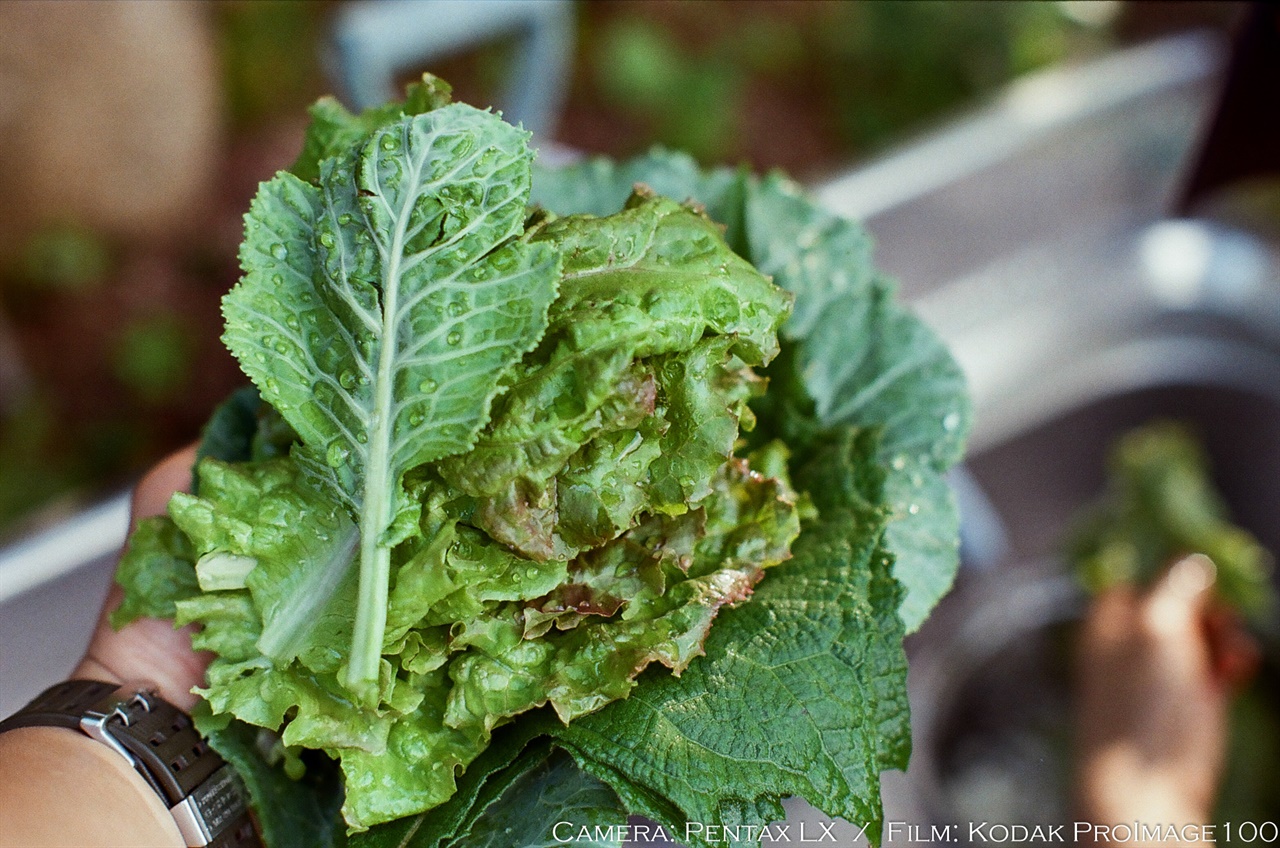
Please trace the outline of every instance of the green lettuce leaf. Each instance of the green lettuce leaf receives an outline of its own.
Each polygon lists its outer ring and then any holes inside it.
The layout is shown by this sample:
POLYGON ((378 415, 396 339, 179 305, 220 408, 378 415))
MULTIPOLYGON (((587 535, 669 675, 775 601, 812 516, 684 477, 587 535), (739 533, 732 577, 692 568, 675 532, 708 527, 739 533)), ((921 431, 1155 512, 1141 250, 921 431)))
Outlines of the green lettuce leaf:
POLYGON ((119 628, 138 618, 173 619, 176 613, 176 602, 200 592, 195 569, 195 559, 189 539, 168 516, 155 516, 141 520, 129 540, 117 570, 115 580, 124 590, 124 596, 120 606, 111 613, 111 626, 119 628))
POLYGON ((308 110, 311 120, 305 135, 301 153, 289 170, 302 180, 313 182, 319 180, 321 163, 325 160, 341 155, 376 131, 405 117, 425 113, 448 105, 451 98, 451 87, 447 82, 426 73, 421 80, 408 85, 404 102, 392 102, 367 109, 359 115, 352 115, 336 99, 327 96, 321 98, 308 110))
POLYGON ((485 422, 503 373, 540 340, 559 274, 553 249, 521 239, 529 177, 527 135, 488 113, 456 103, 377 129, 356 147, 322 162, 318 186, 283 173, 264 185, 249 210, 241 256, 245 277, 224 300, 225 341, 264 397, 302 438, 296 457, 323 486, 344 502, 360 529, 360 595, 344 683, 369 705, 376 698, 390 571, 390 547, 412 532, 418 505, 407 496, 400 482, 409 468, 469 449, 485 422))
POLYGON ((953 581, 958 564, 956 508, 941 474, 960 459, 972 416, 961 371, 936 336, 905 309, 893 302, 893 287, 873 271, 870 238, 859 225, 822 210, 793 183, 777 173, 761 180, 733 168, 701 171, 689 156, 659 150, 622 164, 598 159, 558 170, 536 169, 531 199, 558 213, 615 209, 638 182, 671 197, 691 198, 704 205, 708 216, 726 227, 725 238, 743 258, 796 296, 796 309, 782 328, 783 352, 765 374, 772 385, 768 396, 756 404, 762 422, 758 439, 781 438, 798 451, 825 429, 838 425, 882 428, 879 460, 890 474, 894 523, 888 539, 895 556, 894 575, 906 589, 900 612, 908 633, 916 630, 953 581))
POLYGON ((528 772, 541 766, 551 754, 550 744, 544 739, 534 740, 522 723, 500 729, 494 736, 489 746, 458 779, 457 790, 449 799, 426 813, 399 819, 349 836, 351 848, 437 848, 444 845, 465 846, 466 837, 476 820, 528 772))
POLYGON ((272 848, 342 848, 346 843, 344 831, 340 826, 339 808, 342 801, 342 786, 336 770, 320 756, 308 756, 305 762, 294 752, 288 751, 268 732, 225 716, 213 716, 206 704, 200 703, 193 712, 194 723, 204 738, 225 760, 233 765, 243 780, 258 813, 257 819, 264 843, 272 848))

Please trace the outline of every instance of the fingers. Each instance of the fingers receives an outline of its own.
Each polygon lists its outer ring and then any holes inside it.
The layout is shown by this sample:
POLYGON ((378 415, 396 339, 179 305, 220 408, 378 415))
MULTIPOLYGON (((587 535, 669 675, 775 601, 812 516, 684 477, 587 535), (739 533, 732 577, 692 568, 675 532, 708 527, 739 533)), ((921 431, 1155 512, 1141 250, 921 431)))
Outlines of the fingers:
POLYGON ((1216 600, 1213 588, 1216 577, 1216 567, 1206 556, 1196 554, 1183 559, 1173 565, 1162 580, 1153 588, 1151 598, 1151 622, 1161 632, 1180 632, 1202 645, 1207 655, 1208 671, 1212 682, 1225 692, 1236 691, 1251 679, 1260 662, 1260 650, 1256 642, 1244 628, 1237 614, 1216 600))
MULTIPOLYGON (((1081 796, 1085 805, 1124 821, 1134 803, 1144 810, 1143 798, 1178 799, 1188 821, 1197 820, 1210 806, 1219 781, 1225 749, 1228 691, 1216 681, 1214 652, 1206 623, 1217 608, 1213 589, 1217 571, 1204 556, 1191 556, 1174 563, 1148 590, 1117 586, 1101 594, 1092 604, 1080 644, 1082 662, 1077 681, 1077 743, 1081 764, 1081 796), (1119 808, 1104 805, 1120 801, 1119 808)), ((1221 632, 1222 641, 1231 641, 1230 627, 1221 632)))
POLYGON ((1157 584, 1156 591, 1176 596, 1194 604, 1201 604, 1206 601, 1209 589, 1213 586, 1217 575, 1217 569, 1212 560, 1201 554, 1193 554, 1182 559, 1172 565, 1162 580, 1157 584))
POLYGON ((1081 636, 1081 658, 1086 665, 1096 664, 1103 657, 1112 655, 1129 644, 1134 634, 1141 598, 1131 588, 1122 586, 1110 589, 1098 596, 1090 606, 1084 624, 1081 636))
POLYGON ((1213 599, 1212 590, 1216 576, 1216 568, 1210 559, 1200 554, 1194 554, 1175 562, 1149 592, 1146 602, 1146 622, 1153 632, 1166 637, 1199 638, 1199 629, 1213 599))

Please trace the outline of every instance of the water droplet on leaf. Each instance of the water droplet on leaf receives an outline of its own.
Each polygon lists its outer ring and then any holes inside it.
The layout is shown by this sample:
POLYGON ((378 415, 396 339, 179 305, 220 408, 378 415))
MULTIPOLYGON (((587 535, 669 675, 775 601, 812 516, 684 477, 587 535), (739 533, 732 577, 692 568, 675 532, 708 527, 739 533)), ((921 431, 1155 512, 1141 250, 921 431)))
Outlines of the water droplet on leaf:
POLYGON ((287 258, 288 254, 288 250, 285 245, 277 243, 278 244, 273 245, 270 250, 273 257, 278 260, 283 260, 287 258))
POLYGON ((329 447, 327 451, 326 458, 327 463, 332 467, 337 468, 345 464, 349 456, 349 448, 338 442, 334 442, 329 447))

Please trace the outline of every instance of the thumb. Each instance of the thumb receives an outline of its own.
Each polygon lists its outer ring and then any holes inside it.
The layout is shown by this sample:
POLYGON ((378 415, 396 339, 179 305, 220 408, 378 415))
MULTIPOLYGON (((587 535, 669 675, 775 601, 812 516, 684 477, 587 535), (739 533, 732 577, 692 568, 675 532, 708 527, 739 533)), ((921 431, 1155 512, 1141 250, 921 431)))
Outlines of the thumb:
POLYGON ((1151 590, 1149 604, 1152 625, 1163 631, 1184 629, 1188 624, 1199 622, 1206 613, 1213 598, 1212 590, 1216 577, 1216 566, 1208 557, 1201 554, 1193 554, 1174 563, 1151 590))

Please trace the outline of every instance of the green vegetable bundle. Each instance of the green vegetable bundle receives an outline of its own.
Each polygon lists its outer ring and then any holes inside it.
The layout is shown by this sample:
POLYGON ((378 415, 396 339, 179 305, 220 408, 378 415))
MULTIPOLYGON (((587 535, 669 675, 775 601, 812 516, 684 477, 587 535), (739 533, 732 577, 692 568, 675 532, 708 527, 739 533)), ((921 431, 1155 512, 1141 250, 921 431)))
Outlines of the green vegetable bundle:
POLYGON ((702 173, 685 157, 659 153, 622 167, 599 161, 558 172, 534 172, 527 134, 489 113, 449 102, 447 85, 428 77, 400 103, 352 116, 330 99, 316 105, 301 159, 261 188, 246 219, 242 280, 225 299, 226 342, 254 384, 219 409, 207 430, 194 488, 137 530, 120 571, 128 593, 116 622, 148 614, 200 625, 194 646, 215 653, 198 725, 246 777, 269 844, 520 845, 509 823, 553 797, 587 823, 643 814, 685 835, 684 822, 755 827, 782 817, 781 798, 801 794, 828 812, 879 828, 879 772, 905 766, 909 742, 901 636, 921 623, 954 576, 956 519, 941 473, 959 457, 969 415, 958 370, 934 336, 892 302, 890 288, 871 272, 868 240, 857 227, 816 210, 788 181, 726 170, 702 173))
POLYGON ((1068 544, 1067 554, 1084 586, 1095 593, 1119 584, 1146 586, 1156 581, 1174 560, 1194 553, 1208 556, 1216 566, 1216 590, 1227 603, 1258 621, 1265 621, 1276 607, 1275 591, 1271 584, 1272 557, 1253 535, 1230 522, 1226 506, 1213 484, 1205 451, 1190 429, 1174 421, 1156 421, 1128 432, 1113 444, 1108 460, 1107 490, 1081 517, 1068 544))

